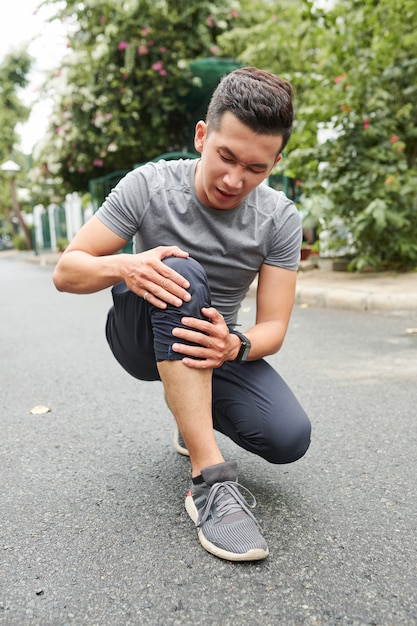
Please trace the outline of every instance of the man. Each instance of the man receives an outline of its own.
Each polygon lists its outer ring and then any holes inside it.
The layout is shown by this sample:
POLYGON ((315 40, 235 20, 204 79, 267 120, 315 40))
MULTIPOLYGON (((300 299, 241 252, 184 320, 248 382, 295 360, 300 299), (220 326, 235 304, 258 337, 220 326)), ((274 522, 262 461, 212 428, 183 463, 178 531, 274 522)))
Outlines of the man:
POLYGON ((142 380, 162 380, 166 398, 178 426, 176 449, 190 457, 192 482, 186 501, 186 510, 197 526, 199 539, 204 548, 218 557, 235 561, 256 560, 268 557, 268 548, 250 508, 255 505, 254 496, 248 504, 237 481, 237 463, 223 459, 214 435, 214 428, 230 437, 235 443, 273 463, 291 463, 305 454, 310 442, 310 421, 287 385, 263 357, 277 352, 282 345, 293 307, 302 228, 297 210, 285 196, 262 183, 269 176, 290 136, 293 121, 292 88, 285 80, 253 67, 236 70, 222 79, 212 97, 205 120, 196 123, 195 148, 202 155, 199 160, 161 161, 134 169, 117 185, 94 217, 79 231, 63 255, 53 274, 57 289, 75 293, 90 293, 112 286, 114 304, 108 315, 106 335, 115 357, 130 374, 142 380), (243 333, 235 330, 239 307, 256 275, 258 279, 255 324, 243 333), (134 236, 136 254, 113 254, 124 246, 134 236))

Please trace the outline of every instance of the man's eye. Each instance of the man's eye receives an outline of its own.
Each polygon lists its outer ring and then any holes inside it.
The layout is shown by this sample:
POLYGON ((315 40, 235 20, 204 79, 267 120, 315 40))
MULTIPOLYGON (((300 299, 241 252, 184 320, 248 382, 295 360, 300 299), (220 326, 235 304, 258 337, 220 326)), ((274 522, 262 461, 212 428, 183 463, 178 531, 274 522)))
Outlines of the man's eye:
POLYGON ((233 159, 227 157, 221 154, 220 155, 220 156, 223 161, 228 163, 232 163, 233 161, 233 159))

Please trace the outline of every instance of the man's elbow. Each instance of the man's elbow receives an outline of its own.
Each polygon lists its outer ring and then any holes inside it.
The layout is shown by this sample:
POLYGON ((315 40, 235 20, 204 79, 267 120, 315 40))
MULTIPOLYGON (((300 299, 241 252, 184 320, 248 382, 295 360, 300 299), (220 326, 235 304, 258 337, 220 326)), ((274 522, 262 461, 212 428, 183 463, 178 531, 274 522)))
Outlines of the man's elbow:
POLYGON ((54 285, 57 290, 61 292, 65 290, 64 289, 62 279, 60 275, 60 272, 55 268, 52 276, 52 280, 54 285))
POLYGON ((62 269, 59 261, 54 269, 52 277, 53 283, 56 289, 60 292, 64 292, 68 290, 68 286, 66 278, 66 273, 62 269))

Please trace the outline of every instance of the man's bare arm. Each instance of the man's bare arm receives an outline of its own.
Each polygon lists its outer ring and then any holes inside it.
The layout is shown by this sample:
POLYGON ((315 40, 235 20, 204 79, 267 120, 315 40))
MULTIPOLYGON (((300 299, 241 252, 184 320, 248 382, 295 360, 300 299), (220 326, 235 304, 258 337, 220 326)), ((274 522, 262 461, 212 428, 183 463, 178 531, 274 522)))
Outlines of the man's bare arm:
POLYGON ((126 283, 129 289, 142 298, 147 291, 147 300, 160 308, 165 308, 167 303, 180 306, 183 300, 189 300, 188 283, 182 276, 164 264, 162 260, 170 256, 187 257, 188 253, 175 246, 162 246, 137 254, 114 254, 128 242, 114 233, 94 216, 84 225, 71 242, 57 264, 53 276, 54 284, 58 290, 82 294, 95 292, 104 289, 122 281, 126 283))

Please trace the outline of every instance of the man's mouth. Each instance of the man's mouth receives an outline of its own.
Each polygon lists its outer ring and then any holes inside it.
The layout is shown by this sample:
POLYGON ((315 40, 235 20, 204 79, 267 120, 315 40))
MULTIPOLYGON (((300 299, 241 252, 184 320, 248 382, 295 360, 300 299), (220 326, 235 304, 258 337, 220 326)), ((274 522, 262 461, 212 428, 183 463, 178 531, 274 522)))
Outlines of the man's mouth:
POLYGON ((222 190, 218 188, 218 190, 219 194, 223 196, 228 198, 232 198, 236 197, 236 194, 233 194, 222 190))

